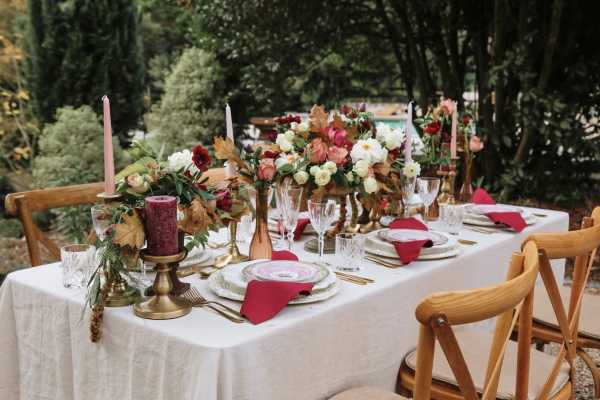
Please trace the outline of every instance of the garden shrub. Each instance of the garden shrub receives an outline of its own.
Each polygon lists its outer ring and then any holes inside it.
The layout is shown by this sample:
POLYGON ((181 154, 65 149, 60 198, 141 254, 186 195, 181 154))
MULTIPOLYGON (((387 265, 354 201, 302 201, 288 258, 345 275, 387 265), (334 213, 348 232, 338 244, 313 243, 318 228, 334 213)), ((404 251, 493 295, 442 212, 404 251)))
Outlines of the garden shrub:
POLYGON ((222 71, 218 63, 212 54, 197 48, 190 48, 184 51, 166 80, 163 95, 159 104, 155 105, 150 113, 146 115, 146 123, 151 133, 152 141, 165 145, 165 154, 170 154, 175 151, 190 147, 199 142, 207 144, 212 143, 214 135, 224 130, 224 111, 223 92, 224 84, 222 71))

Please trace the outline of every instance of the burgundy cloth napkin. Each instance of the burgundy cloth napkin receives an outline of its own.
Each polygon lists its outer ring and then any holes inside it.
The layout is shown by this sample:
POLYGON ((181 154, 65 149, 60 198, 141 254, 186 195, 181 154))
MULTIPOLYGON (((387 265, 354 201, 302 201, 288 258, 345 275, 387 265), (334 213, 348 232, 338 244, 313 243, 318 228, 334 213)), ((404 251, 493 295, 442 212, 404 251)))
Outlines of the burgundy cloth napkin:
MULTIPOLYGON (((296 241, 300 239, 304 231, 310 222, 310 219, 306 218, 299 218, 297 222, 296 227, 294 231, 294 241, 296 241)), ((278 227, 281 232, 281 221, 278 222, 278 227)))
POLYGON ((490 195, 484 190, 485 189, 480 188, 476 189, 472 196, 472 200, 474 204, 479 204, 479 205, 483 204, 488 205, 495 205, 496 203, 490 195))
MULTIPOLYGON (((504 224, 515 230, 517 232, 521 232, 527 225, 521 214, 517 212, 491 212, 485 214, 490 220, 497 224, 504 224)), ((484 189, 478 188, 474 193, 472 199, 475 204, 493 205, 497 204, 484 189)))
POLYGON ((258 324, 270 319, 279 313, 293 299, 299 294, 310 294, 314 284, 310 283, 285 282, 252 280, 248 283, 244 300, 241 310, 242 315, 254 324, 258 324))
MULTIPOLYGON (((408 264, 418 258, 423 247, 431 247, 434 243, 430 240, 417 240, 406 242, 394 241, 392 243, 403 265, 408 264)), ((426 231, 429 229, 420 221, 414 218, 401 218, 393 221, 389 226, 390 229, 408 229, 426 231)))
POLYGON ((286 260, 297 261, 299 260, 297 256, 293 253, 287 250, 283 250, 277 251, 278 250, 273 250, 271 259, 274 260, 286 260))
MULTIPOLYGON (((248 283, 243 304, 240 312, 253 323, 258 324, 270 319, 276 315, 293 299, 299 294, 310 294, 314 283, 303 283, 253 280, 248 283)), ((286 250, 272 251, 272 260, 285 260, 298 261, 298 257, 292 252, 286 250)))

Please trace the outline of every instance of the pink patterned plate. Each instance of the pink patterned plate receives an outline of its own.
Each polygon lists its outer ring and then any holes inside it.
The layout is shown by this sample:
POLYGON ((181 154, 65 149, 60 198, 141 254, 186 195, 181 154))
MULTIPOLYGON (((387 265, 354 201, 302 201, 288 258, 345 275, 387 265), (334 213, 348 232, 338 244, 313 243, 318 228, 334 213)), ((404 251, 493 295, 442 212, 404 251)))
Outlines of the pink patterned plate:
POLYGON ((329 270, 325 267, 303 262, 284 260, 274 260, 272 261, 266 261, 255 263, 243 268, 242 273, 245 279, 248 281, 255 279, 264 280, 291 282, 316 283, 320 281, 329 274, 329 270))

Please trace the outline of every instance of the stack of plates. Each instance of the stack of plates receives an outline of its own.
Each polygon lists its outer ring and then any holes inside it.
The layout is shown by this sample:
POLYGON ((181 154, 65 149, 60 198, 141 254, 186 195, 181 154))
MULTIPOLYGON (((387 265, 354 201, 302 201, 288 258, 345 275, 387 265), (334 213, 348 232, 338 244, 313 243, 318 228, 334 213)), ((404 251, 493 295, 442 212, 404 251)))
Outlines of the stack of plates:
POLYGON ((423 248, 418 259, 419 260, 426 260, 439 259, 457 256, 459 252, 459 248, 457 239, 443 232, 402 229, 384 229, 368 233, 367 235, 366 244, 366 252, 380 256, 399 259, 392 242, 397 241, 405 242, 421 240, 431 240, 434 246, 427 248, 423 248))
POLYGON ((489 227, 503 227, 503 225, 497 225, 484 214, 494 212, 517 212, 521 214, 528 226, 535 223, 537 219, 532 213, 528 212, 521 208, 515 206, 498 204, 496 205, 481 205, 470 204, 465 205, 466 211, 464 222, 466 224, 489 227))
POLYGON ((243 302, 248 282, 255 279, 272 281, 291 282, 314 283, 311 295, 299 297, 291 301, 290 304, 305 304, 325 300, 337 294, 340 288, 339 282, 335 274, 326 267, 304 262, 281 260, 260 260, 251 262, 230 265, 212 274, 208 281, 209 288, 217 295, 232 300, 243 302))

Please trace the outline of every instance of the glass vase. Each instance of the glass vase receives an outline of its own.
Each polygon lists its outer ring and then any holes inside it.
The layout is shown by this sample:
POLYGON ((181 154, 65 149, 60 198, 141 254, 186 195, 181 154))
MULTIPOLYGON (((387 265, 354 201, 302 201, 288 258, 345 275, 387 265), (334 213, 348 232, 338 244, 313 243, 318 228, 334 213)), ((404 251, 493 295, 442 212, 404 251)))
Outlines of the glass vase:
POLYGON ((256 195, 256 227, 250 245, 249 256, 250 260, 265 259, 271 259, 273 249, 271 239, 268 230, 268 208, 269 192, 268 187, 257 188, 256 195))

